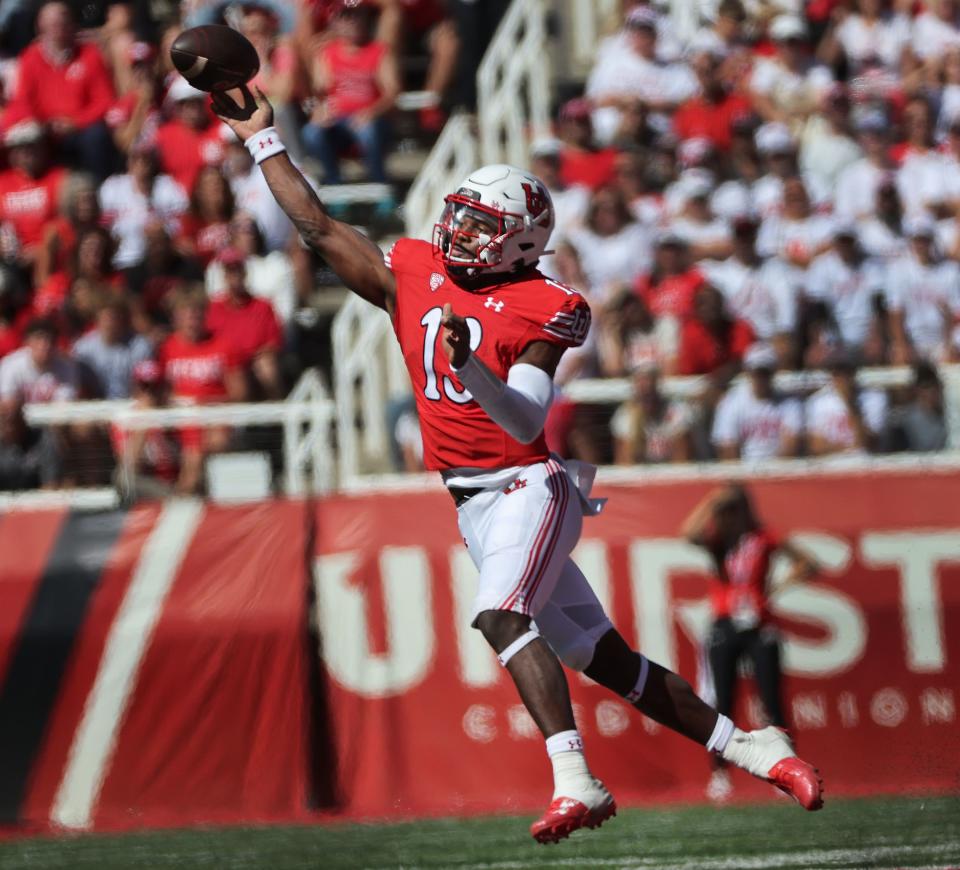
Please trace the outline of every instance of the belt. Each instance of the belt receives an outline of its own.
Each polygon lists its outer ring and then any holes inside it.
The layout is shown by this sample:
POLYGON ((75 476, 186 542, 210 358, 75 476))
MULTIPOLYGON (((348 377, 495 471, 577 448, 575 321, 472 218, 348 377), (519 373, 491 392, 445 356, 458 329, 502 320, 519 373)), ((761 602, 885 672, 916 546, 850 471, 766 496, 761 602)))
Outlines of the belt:
POLYGON ((484 488, 471 488, 465 487, 449 486, 447 488, 454 501, 457 508, 461 507, 465 503, 474 496, 484 491, 484 488))

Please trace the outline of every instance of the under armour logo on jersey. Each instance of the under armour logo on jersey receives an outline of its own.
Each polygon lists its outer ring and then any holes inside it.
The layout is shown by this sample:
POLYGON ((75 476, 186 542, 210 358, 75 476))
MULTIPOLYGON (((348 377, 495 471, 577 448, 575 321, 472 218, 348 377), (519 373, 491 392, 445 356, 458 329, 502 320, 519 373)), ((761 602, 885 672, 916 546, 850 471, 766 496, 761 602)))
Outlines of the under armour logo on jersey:
POLYGON ((503 301, 496 300, 491 296, 487 296, 484 307, 493 309, 497 314, 504 308, 505 304, 503 301))
POLYGON ((430 277, 429 282, 430 289, 434 292, 438 290, 441 285, 445 282, 446 278, 445 276, 439 273, 433 272, 430 277))
POLYGON ((527 479, 517 479, 508 486, 503 491, 504 494, 509 494, 515 491, 527 487, 527 479))

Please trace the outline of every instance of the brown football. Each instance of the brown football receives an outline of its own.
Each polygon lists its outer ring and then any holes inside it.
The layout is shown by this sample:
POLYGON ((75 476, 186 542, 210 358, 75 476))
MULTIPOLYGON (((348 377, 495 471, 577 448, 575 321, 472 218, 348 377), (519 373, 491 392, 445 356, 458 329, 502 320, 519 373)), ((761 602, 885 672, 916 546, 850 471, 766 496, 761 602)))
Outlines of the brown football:
POLYGON ((185 30, 177 36, 170 49, 172 62, 176 68, 194 87, 206 91, 219 91, 238 87, 253 78, 259 70, 259 58, 253 45, 237 30, 224 25, 205 25, 185 30))

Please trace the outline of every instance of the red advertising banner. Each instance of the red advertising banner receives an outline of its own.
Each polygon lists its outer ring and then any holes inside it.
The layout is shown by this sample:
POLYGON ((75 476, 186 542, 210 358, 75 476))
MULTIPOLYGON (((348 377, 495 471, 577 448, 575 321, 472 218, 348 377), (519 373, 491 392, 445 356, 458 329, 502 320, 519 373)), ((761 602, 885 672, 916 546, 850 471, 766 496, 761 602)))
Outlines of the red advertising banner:
MULTIPOLYGON (((318 506, 316 577, 325 662, 331 679, 339 795, 347 812, 360 816, 537 809, 550 798, 549 767, 542 740, 480 634, 467 625, 476 574, 457 532, 454 506, 445 492, 341 497, 318 506)), ((836 473, 752 483, 761 518, 814 554, 827 570, 812 582, 776 595, 774 608, 783 630, 788 712, 802 753, 822 769, 829 795, 922 789, 960 790, 960 728, 956 714, 960 681, 960 510, 956 502, 960 473, 887 473, 870 475, 836 473)), ((695 680, 699 647, 708 629, 704 555, 676 537, 682 520, 708 487, 704 483, 672 482, 599 487, 610 502, 601 517, 587 520, 576 558, 625 637, 651 658, 695 680)), ((604 690, 571 674, 576 711, 591 765, 623 803, 702 799, 709 768, 704 750, 641 716, 604 690)), ((773 798, 770 787, 735 774, 738 796, 773 798)), ((744 696, 738 718, 749 725, 759 721, 756 704, 744 696)))
MULTIPOLYGON (((105 829, 215 822, 308 820, 323 811, 359 818, 542 809, 550 795, 549 767, 541 738, 482 636, 468 625, 476 573, 459 536, 453 503, 440 488, 226 507, 179 500, 101 514, 60 510, 0 515, 0 827, 105 829)), ((960 511, 956 504, 960 470, 920 473, 889 470, 869 474, 836 472, 751 483, 760 514, 771 528, 798 541, 826 567, 823 576, 775 595, 774 607, 783 630, 788 712, 803 755, 822 768, 829 795, 908 790, 960 791, 960 511)), ((696 680, 698 650, 709 626, 704 555, 677 538, 680 522, 710 484, 686 481, 637 483, 633 477, 599 491, 611 500, 602 516, 587 521, 575 556, 624 636, 650 657, 696 680)), ((709 764, 703 749, 663 729, 575 673, 569 677, 590 764, 623 804, 702 799, 709 764)), ((768 786, 734 774, 737 797, 775 799, 768 786)), ((749 727, 758 720, 751 691, 742 691, 738 720, 749 727)))

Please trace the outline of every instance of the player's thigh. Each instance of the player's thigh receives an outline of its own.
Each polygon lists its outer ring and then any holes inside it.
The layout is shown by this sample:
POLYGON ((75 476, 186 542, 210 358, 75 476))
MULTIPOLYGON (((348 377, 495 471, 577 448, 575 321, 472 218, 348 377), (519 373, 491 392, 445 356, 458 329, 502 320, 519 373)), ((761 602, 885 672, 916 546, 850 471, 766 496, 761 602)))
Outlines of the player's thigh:
POLYGON ((516 481, 488 502, 479 503, 471 513, 467 502, 467 514, 479 538, 480 572, 474 616, 484 610, 507 610, 535 616, 552 595, 564 564, 578 540, 582 524, 582 511, 575 488, 563 468, 552 460, 527 468, 516 481))
POLYGON ((613 629, 613 625, 585 576, 572 559, 567 558, 560 572, 553 593, 536 615, 535 624, 540 633, 562 661, 572 669, 582 671, 591 665, 598 640, 613 629))

